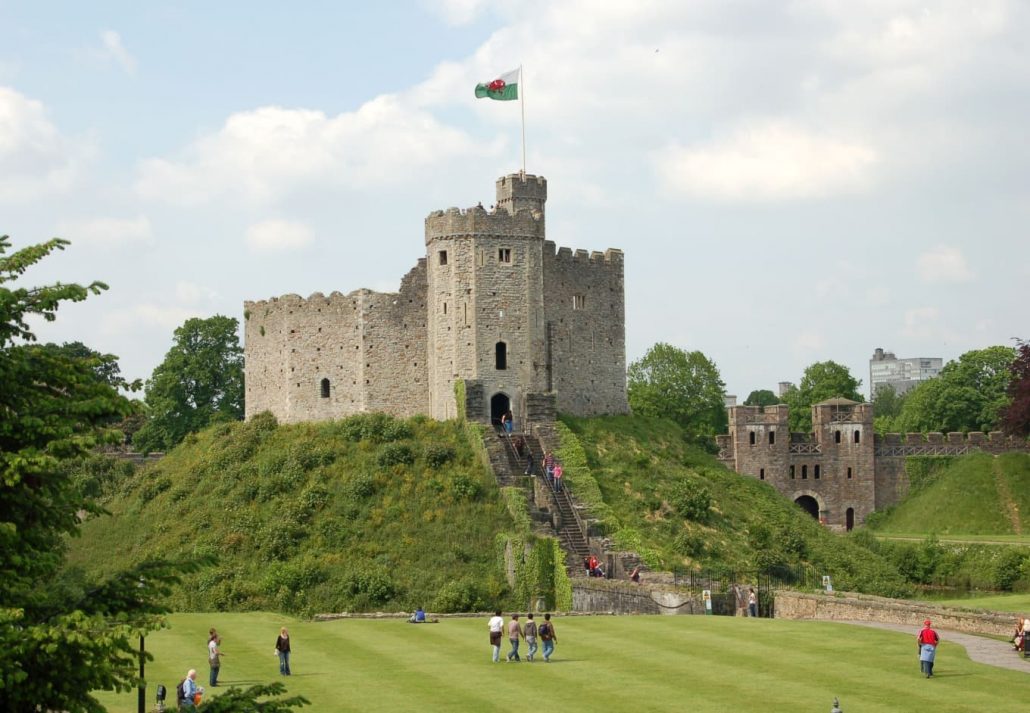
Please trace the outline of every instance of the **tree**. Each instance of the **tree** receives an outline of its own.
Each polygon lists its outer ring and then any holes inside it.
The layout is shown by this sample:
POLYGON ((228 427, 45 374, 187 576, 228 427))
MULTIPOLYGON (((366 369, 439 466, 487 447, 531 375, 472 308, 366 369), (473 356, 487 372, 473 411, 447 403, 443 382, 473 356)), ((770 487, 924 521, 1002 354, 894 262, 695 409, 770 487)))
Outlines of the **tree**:
POLYGON ((1024 438, 1030 436, 1030 342, 1017 339, 1016 355, 1010 365, 1010 379, 1006 394, 1012 401, 1003 411, 1001 417, 1003 429, 1010 435, 1020 436, 1024 438))
POLYGON ((149 420, 135 435, 133 442, 142 451, 167 450, 179 443, 189 433, 198 431, 217 420, 242 420, 244 395, 243 356, 237 335, 238 321, 233 318, 217 315, 207 319, 191 318, 175 330, 173 346, 147 382, 145 402, 149 420))
POLYGON ((14 289, 5 286, 54 251, 64 249, 68 242, 57 239, 6 255, 11 245, 6 236, 0 237, 0 651, 0 710, 103 711, 88 692, 99 688, 127 689, 136 682, 133 636, 156 626, 161 609, 153 604, 175 580, 175 574, 165 562, 147 562, 98 584, 58 585, 57 573, 62 561, 63 537, 76 534, 82 512, 98 512, 60 466, 63 461, 83 455, 99 444, 119 440, 119 434, 102 427, 130 413, 129 401, 118 393, 120 377, 100 378, 90 362, 35 343, 26 319, 34 316, 53 321, 60 303, 80 301, 107 288, 100 282, 14 289))
POLYGON ((725 386, 714 363, 699 351, 688 352, 664 343, 657 343, 639 360, 630 364, 628 371, 628 400, 634 413, 668 418, 680 423, 691 437, 704 441, 727 430, 728 424, 725 406, 725 386))
POLYGON ((865 400, 858 390, 862 380, 856 380, 844 366, 832 361, 814 363, 806 368, 799 385, 790 387, 783 398, 789 407, 789 425, 791 431, 810 432, 812 428, 811 405, 832 398, 841 397, 860 402, 865 400))
POLYGON ((876 388, 872 402, 874 417, 874 425, 877 433, 884 433, 896 430, 895 421, 900 414, 905 400, 905 394, 898 394, 894 386, 887 384, 881 384, 876 388))
POLYGON ((268 696, 279 695, 285 693, 285 688, 282 683, 278 683, 254 685, 244 690, 234 687, 230 688, 217 697, 203 703, 199 710, 205 713, 247 713, 251 712, 272 713, 288 713, 291 709, 300 707, 311 703, 301 695, 286 699, 259 700, 268 696))
POLYGON ((780 404, 780 399, 770 390, 762 389, 764 390, 753 390, 744 402, 745 406, 765 406, 780 404))
POLYGON ((1016 352, 1011 347, 994 346, 985 349, 969 351, 945 365, 938 376, 921 383, 907 394, 896 424, 901 431, 991 431, 999 425, 1000 413, 1008 404, 1007 390, 1011 376, 1010 368, 1016 352))

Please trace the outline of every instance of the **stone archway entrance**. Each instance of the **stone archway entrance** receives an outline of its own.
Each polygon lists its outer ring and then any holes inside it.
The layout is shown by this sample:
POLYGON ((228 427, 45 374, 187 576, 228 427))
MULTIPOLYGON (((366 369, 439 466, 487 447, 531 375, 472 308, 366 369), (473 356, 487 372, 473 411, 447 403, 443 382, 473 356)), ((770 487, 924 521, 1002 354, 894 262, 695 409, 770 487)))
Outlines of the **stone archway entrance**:
POLYGON ((495 426, 501 426, 501 416, 511 408, 510 398, 506 394, 499 392, 491 397, 490 404, 491 424, 495 426))
POLYGON ((854 508, 850 507, 846 509, 846 531, 850 531, 854 528, 855 520, 855 513, 854 508))
POLYGON ((795 503, 815 519, 819 520, 820 510, 819 504, 815 498, 809 495, 803 495, 795 499, 795 503))

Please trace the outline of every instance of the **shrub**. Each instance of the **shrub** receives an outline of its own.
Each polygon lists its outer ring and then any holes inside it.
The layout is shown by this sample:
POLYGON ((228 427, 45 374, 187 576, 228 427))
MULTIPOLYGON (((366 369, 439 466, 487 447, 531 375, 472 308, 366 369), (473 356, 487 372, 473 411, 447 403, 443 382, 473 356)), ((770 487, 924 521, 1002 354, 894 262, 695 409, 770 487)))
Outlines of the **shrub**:
POLYGON ((450 581, 440 588, 431 605, 432 610, 448 613, 481 611, 487 608, 486 599, 482 590, 475 581, 468 579, 450 581))
POLYGON ((481 491, 482 487, 481 483, 476 479, 464 473, 457 473, 451 480, 451 489, 456 498, 466 500, 472 500, 476 498, 481 491))
POLYGON ((368 498, 374 494, 376 490, 376 485, 373 476, 366 474, 358 474, 347 481, 344 487, 344 492, 350 499, 357 500, 368 498))
POLYGON ((404 439, 412 437, 412 430, 406 423, 383 413, 364 413, 347 418, 338 425, 342 435, 349 440, 354 441, 366 440, 371 442, 382 443, 404 439))
POLYGON ((707 487, 693 480, 687 480, 675 483, 668 498, 669 502, 682 517, 697 522, 706 522, 710 513, 712 502, 712 496, 707 487))
POLYGON ((410 465, 414 463, 415 459, 415 455, 410 445, 402 443, 390 443, 383 447, 377 458, 377 462, 380 466, 387 467, 395 465, 410 465))
POLYGON ((389 573, 384 567, 372 566, 373 567, 352 570, 344 577, 343 586, 346 592, 363 600, 370 605, 379 605, 393 598, 397 591, 397 587, 389 573))
POLYGON ((435 444, 427 447, 425 453, 426 464, 433 469, 437 469, 449 462, 453 461, 457 455, 453 447, 435 444))

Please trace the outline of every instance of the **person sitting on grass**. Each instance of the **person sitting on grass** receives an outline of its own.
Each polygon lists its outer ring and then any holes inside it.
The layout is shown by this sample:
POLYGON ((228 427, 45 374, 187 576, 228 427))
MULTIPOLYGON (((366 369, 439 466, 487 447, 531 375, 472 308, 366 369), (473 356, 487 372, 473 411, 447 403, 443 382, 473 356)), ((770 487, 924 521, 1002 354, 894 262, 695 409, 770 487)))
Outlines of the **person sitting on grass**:
POLYGON ((408 622, 417 624, 426 622, 426 616, 424 610, 420 605, 416 610, 409 619, 408 622))

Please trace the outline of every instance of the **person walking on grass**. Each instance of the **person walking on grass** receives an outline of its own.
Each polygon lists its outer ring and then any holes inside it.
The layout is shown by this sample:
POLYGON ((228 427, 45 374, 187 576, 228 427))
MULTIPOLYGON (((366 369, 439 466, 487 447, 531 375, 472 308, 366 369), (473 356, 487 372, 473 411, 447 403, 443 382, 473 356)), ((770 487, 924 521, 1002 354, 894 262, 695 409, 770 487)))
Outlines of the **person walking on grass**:
POLYGON ((507 656, 507 662, 520 662, 519 650, 520 638, 524 637, 524 633, 520 623, 518 614, 513 614, 510 622, 508 626, 508 631, 509 641, 511 645, 511 649, 507 656))
POLYGON ((197 696, 203 693, 203 688, 199 687, 196 682, 197 671, 194 669, 190 669, 187 674, 181 685, 182 691, 182 699, 178 703, 181 709, 186 710, 191 710, 196 708, 196 704, 197 696))
POLYGON ((499 661, 501 642, 504 625, 500 610, 497 610, 488 623, 490 644, 492 648, 492 659, 495 664, 499 661))
POLYGON ((531 613, 527 613, 527 621, 524 627, 524 635, 527 646, 527 661, 532 663, 538 647, 537 640, 538 631, 537 626, 534 620, 534 615, 531 613))
POLYGON ((223 654, 220 649, 221 639, 216 630, 213 627, 210 631, 210 637, 208 643, 208 655, 210 670, 209 681, 210 687, 217 687, 217 682, 220 670, 220 659, 223 654))
POLYGON ((289 635, 286 627, 282 627, 279 635, 276 640, 275 651, 278 657, 280 666, 280 675, 288 676, 291 675, 290 662, 291 644, 289 635))
POLYGON ((748 613, 750 617, 754 618, 758 616, 758 599, 753 587, 749 588, 748 599, 748 613))
POLYGON ((543 645, 543 651, 544 661, 549 663, 554 650, 557 639, 553 623, 551 623, 551 617, 550 613, 545 613, 544 617, 545 621, 539 626, 538 633, 543 645))
POLYGON ((924 621, 924 627, 917 636, 917 641, 919 649, 919 655, 922 673, 928 678, 933 677, 933 669, 936 649, 939 643, 939 637, 936 631, 932 630, 931 621, 928 619, 924 621))

